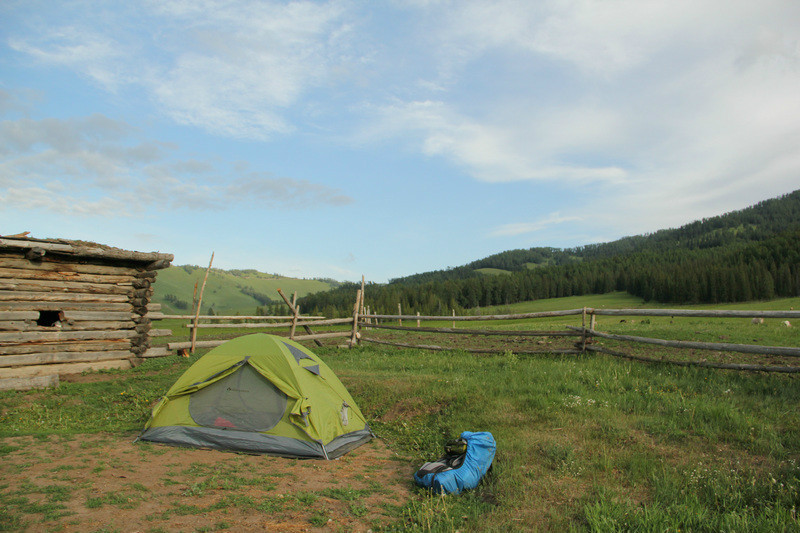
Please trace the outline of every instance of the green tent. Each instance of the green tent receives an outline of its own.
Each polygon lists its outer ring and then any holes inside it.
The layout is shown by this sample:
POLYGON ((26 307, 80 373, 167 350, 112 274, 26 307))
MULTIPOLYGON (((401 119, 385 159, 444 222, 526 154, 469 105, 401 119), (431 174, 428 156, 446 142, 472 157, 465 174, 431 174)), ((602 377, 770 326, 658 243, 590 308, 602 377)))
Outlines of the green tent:
POLYGON ((333 372, 320 358, 298 343, 274 335, 254 334, 236 338, 210 351, 198 360, 179 378, 155 407, 139 439, 182 446, 192 446, 293 457, 334 459, 370 440, 372 435, 364 417, 349 393, 333 372))

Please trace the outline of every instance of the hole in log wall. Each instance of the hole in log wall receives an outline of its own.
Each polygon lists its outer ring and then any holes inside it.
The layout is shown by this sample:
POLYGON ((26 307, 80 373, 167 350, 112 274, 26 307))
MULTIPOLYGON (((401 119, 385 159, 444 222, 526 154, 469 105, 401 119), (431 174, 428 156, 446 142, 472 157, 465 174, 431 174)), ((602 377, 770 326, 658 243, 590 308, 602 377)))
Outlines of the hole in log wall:
POLYGON ((39 310, 39 316, 37 320, 37 325, 45 327, 53 327, 59 324, 63 320, 64 316, 62 311, 54 310, 39 310))

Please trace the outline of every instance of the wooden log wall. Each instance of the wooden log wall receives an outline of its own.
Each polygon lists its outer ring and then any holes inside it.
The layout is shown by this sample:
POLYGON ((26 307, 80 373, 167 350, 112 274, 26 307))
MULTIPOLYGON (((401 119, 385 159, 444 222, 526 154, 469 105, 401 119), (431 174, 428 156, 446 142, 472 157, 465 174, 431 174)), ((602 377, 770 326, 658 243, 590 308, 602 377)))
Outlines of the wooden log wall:
POLYGON ((91 370, 133 367, 149 350, 151 356, 159 351, 150 350, 150 338, 156 335, 170 334, 168 330, 154 330, 150 312, 160 315, 160 305, 150 303, 157 270, 168 266, 173 257, 168 254, 133 252, 73 241, 47 241, 0 237, 0 382, 0 388, 23 388, 53 381, 42 377, 91 370))

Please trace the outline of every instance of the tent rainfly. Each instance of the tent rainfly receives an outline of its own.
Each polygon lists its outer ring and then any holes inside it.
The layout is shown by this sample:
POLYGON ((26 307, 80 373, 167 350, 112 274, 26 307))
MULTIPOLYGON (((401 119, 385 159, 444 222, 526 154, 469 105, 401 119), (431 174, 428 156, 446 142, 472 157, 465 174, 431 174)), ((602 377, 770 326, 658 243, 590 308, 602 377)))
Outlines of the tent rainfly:
POLYGON ((264 334, 254 334, 236 338, 212 350, 198 360, 179 378, 155 407, 139 439, 167 444, 291 457, 334 459, 370 440, 373 436, 364 417, 349 393, 333 372, 320 358, 298 343, 282 337, 264 334))

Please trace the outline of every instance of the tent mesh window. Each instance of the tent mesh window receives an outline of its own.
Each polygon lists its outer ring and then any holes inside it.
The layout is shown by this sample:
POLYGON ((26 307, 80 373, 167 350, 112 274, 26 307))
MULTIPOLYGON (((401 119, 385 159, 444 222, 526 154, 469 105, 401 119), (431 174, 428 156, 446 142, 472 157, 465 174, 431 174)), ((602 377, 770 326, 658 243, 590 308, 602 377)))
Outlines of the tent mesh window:
POLYGON ((230 375, 199 390, 190 396, 189 413, 193 420, 200 426, 266 432, 276 426, 283 416, 287 405, 287 396, 249 365, 245 365, 230 375))

